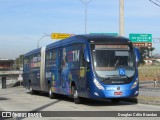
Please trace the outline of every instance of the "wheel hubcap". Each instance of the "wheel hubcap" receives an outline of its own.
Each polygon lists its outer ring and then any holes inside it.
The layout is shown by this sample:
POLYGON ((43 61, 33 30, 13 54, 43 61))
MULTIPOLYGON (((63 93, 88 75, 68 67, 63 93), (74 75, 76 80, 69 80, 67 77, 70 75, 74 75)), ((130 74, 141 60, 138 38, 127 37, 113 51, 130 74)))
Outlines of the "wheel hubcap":
POLYGON ((74 90, 74 96, 73 94, 74 98, 76 98, 78 97, 78 93, 77 90, 74 90))
POLYGON ((49 90, 49 94, 51 97, 52 94, 51 87, 49 90))
POLYGON ((32 92, 32 88, 31 85, 29 90, 31 91, 29 92, 32 92))

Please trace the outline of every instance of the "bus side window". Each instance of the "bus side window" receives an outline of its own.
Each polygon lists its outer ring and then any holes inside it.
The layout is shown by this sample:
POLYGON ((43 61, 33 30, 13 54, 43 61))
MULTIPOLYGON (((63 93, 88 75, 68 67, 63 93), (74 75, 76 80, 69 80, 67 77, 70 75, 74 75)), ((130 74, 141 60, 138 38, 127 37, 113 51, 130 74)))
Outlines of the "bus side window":
POLYGON ((87 63, 84 58, 84 54, 83 51, 80 51, 80 77, 83 78, 85 77, 86 71, 86 65, 87 63))
POLYGON ((80 67, 85 67, 86 61, 85 63, 84 55, 82 51, 80 51, 80 67))

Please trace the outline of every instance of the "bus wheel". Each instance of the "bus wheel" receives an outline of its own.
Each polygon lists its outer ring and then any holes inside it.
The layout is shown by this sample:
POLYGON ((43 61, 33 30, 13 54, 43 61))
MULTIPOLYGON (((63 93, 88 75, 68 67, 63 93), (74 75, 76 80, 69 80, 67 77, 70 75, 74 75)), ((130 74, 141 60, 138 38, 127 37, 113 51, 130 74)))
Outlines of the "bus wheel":
POLYGON ((49 97, 50 99, 54 99, 55 97, 55 95, 52 91, 52 89, 53 88, 49 87, 49 92, 48 90, 49 97))
POLYGON ((30 84, 29 87, 29 92, 30 94, 34 94, 34 92, 30 84))
POLYGON ((75 86, 72 86, 72 94, 75 104, 80 104, 81 102, 80 96, 79 98, 78 96, 78 92, 75 86))
POLYGON ((138 104, 138 99, 137 98, 133 98, 132 101, 134 103, 138 104))
POLYGON ((115 99, 111 99, 112 103, 119 103, 120 101, 120 99, 116 98, 115 99))

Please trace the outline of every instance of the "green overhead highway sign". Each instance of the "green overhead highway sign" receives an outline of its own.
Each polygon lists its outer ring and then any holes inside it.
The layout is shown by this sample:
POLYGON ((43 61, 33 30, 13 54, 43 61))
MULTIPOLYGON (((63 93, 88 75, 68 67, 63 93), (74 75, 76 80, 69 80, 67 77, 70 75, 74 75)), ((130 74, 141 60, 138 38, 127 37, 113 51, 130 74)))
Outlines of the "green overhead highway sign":
POLYGON ((133 42, 152 42, 152 34, 129 34, 129 39, 133 42))

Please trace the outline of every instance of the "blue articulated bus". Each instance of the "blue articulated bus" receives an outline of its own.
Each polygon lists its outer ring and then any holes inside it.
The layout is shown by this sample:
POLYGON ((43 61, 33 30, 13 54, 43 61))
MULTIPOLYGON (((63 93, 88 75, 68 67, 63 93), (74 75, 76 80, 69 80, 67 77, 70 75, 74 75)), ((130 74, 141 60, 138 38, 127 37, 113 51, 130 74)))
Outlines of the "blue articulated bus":
POLYGON ((61 94, 74 97, 74 103, 81 103, 81 98, 102 99, 110 99, 114 102, 119 102, 123 98, 134 98, 138 95, 139 91, 139 87, 138 70, 137 65, 140 57, 138 49, 135 48, 130 40, 126 38, 118 36, 112 36, 101 34, 90 34, 86 35, 78 35, 53 43, 41 48, 36 49, 24 55, 24 69, 23 73, 24 81, 24 87, 30 90, 31 93, 35 92, 40 91, 48 92, 50 98, 54 98, 57 94, 61 94))

